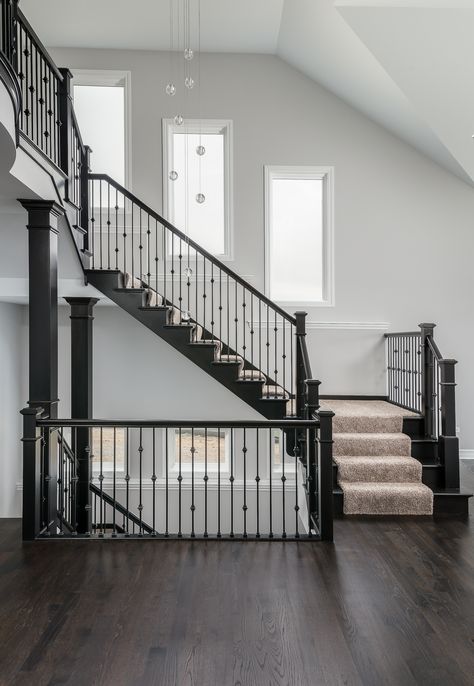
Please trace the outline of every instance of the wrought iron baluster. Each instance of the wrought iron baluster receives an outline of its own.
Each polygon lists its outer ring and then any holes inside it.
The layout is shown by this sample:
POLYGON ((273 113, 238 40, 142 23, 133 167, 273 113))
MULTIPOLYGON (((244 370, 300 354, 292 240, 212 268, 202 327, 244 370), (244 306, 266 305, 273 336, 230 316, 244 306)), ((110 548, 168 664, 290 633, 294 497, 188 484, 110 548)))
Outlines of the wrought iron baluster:
MULTIPOLYGON (((125 448, 126 458, 126 472, 125 476, 126 486, 126 510, 129 511, 130 495, 130 468, 129 459, 130 439, 129 426, 126 429, 126 444, 125 448)), ((127 528, 126 533, 129 534, 129 518, 127 518, 127 528)))
POLYGON ((194 427, 191 430, 191 508, 190 506, 191 514, 191 537, 194 538, 195 536, 195 494, 194 490, 195 482, 195 456, 194 433, 194 427))
POLYGON ((300 452, 299 447, 299 443, 296 428, 293 433, 294 456, 295 472, 295 507, 294 505, 295 513, 295 537, 299 539, 299 510, 300 510, 298 498, 298 470, 299 454, 300 452))
POLYGON ((119 248, 118 227, 118 212, 119 208, 118 199, 118 191, 116 188, 115 193, 115 269, 119 268, 119 248))
POLYGON ((166 428, 165 431, 165 536, 168 537, 169 535, 169 456, 168 449, 169 445, 168 428, 166 428))
POLYGON ((204 475, 203 479, 204 483, 204 537, 208 537, 208 431, 207 426, 204 430, 204 475))
POLYGON ((279 431, 280 447, 280 457, 282 468, 282 474, 281 478, 282 486, 282 537, 286 539, 286 491, 285 489, 286 485, 285 462, 285 452, 286 448, 285 443, 285 435, 284 431, 279 431))
POLYGON ((273 465, 273 447, 272 443, 273 439, 272 433, 272 429, 268 429, 267 431, 269 446, 269 511, 269 538, 273 538, 273 498, 272 487, 273 465))
POLYGON ((142 517, 143 507, 143 446, 143 430, 141 426, 139 429, 139 446, 138 450, 139 456, 139 503, 138 507, 139 515, 139 536, 143 535, 143 521, 142 517))
POLYGON ((110 185, 108 182, 107 187, 107 238, 108 266, 108 270, 112 269, 111 268, 111 237, 110 233, 111 229, 110 210, 110 185))
POLYGON ((220 538, 221 536, 221 432, 219 428, 217 431, 218 438, 217 445, 218 465, 217 466, 218 471, 217 476, 217 537, 220 538))
POLYGON ((243 456, 243 508, 242 506, 243 514, 243 537, 247 539, 247 494, 246 490, 247 466, 247 453, 246 434, 246 430, 244 427, 243 432, 243 446, 242 450, 243 456))
POLYGON ((259 450, 259 429, 257 426, 256 431, 256 475, 255 479, 256 483, 256 538, 260 538, 260 473, 259 450))
POLYGON ((153 427, 152 432, 152 475, 151 479, 152 483, 152 524, 153 534, 156 535, 156 482, 157 478, 156 471, 156 442, 155 427, 153 427))
POLYGON ((181 537, 182 535, 182 481, 183 477, 182 476, 182 430, 183 429, 179 428, 179 473, 177 478, 178 482, 178 536, 181 537))
MULTIPOLYGON (((113 499, 115 503, 116 501, 116 442, 116 427, 113 427, 113 499)), ((113 533, 115 536, 117 532, 116 525, 116 508, 114 507, 112 508, 113 520, 113 533)))
POLYGON ((230 430, 230 475, 229 479, 230 483, 230 537, 233 538, 234 536, 234 490, 233 486, 234 482, 234 431, 232 427, 230 430))

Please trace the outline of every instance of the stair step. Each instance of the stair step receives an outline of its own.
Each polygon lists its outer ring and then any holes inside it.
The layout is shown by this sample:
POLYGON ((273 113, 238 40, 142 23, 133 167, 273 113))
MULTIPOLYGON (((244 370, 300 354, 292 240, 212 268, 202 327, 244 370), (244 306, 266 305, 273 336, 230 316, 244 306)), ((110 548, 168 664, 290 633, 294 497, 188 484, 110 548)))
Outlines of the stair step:
POLYGON ((118 287, 113 290, 119 293, 140 293, 140 294, 145 292, 145 288, 141 287, 142 288, 128 288, 118 287))
POLYGON ((244 381, 253 381, 266 382, 266 376, 261 371, 257 370, 243 369, 239 376, 239 380, 244 381))
POLYGON ((333 448, 333 454, 336 456, 381 456, 385 455, 390 456, 411 456, 411 443, 410 439, 407 435, 400 433, 383 433, 379 434, 367 433, 336 433, 333 437, 334 441, 333 448))
POLYGON ((396 456, 385 456, 381 457, 369 456, 364 457, 352 456, 336 456, 334 458, 338 468, 338 481, 349 482, 387 482, 420 483, 422 476, 422 466, 420 462, 412 457, 396 456))
POLYGON ((262 396, 266 398, 277 398, 288 399, 288 395, 286 391, 281 386, 275 385, 265 385, 262 390, 262 396))
POLYGON ((366 400, 329 399, 321 401, 321 409, 330 409, 336 413, 333 422, 333 433, 401 433, 403 428, 403 421, 406 416, 417 417, 414 413, 381 400, 366 400))
POLYGON ((405 483, 398 483, 348 482, 340 481, 340 485, 343 492, 344 502, 344 514, 349 515, 433 515, 433 491, 423 484, 405 483))

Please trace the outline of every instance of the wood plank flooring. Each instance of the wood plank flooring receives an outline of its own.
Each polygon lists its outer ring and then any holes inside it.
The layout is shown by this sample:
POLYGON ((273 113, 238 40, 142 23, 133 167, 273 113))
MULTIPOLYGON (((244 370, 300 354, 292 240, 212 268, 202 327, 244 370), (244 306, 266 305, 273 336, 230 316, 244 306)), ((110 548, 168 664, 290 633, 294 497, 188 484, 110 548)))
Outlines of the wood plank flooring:
MULTIPOLYGON (((120 686, 315 686, 324 685, 391 686, 460 686, 474 684, 474 520, 469 522, 404 519, 344 520, 335 521, 335 544, 309 543, 102 541, 21 543, 19 520, 0 520, 0 685, 5 686, 107 685, 120 686)), ((474 462, 463 464, 463 486, 474 488, 474 462)))

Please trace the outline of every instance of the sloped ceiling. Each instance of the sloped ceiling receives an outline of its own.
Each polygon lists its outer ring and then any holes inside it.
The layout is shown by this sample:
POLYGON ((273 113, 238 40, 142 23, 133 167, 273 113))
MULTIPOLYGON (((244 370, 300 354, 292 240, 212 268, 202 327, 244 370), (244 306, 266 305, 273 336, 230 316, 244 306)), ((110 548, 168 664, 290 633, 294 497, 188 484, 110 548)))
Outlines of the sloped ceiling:
MULTIPOLYGON (((198 21, 197 8, 201 7, 201 50, 212 52, 272 53, 277 55, 460 178, 474 185, 474 93, 472 89, 474 65, 474 0, 237 0, 191 0, 194 23, 198 21)), ((69 47, 168 50, 170 46, 170 0, 92 0, 22 0, 21 7, 46 45, 50 47, 69 47)), ((175 15, 175 31, 179 18, 175 15)), ((182 15, 178 22, 182 31, 182 15)))

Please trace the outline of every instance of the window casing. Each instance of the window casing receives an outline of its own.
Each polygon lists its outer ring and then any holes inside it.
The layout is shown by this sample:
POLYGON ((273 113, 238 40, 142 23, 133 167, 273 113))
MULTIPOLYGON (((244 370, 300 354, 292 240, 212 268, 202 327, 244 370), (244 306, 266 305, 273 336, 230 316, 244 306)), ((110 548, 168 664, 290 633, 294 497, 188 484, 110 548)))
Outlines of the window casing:
POLYGON ((232 122, 228 120, 185 120, 182 125, 176 125, 173 119, 163 119, 163 184, 164 214, 171 223, 210 253, 224 261, 233 260, 232 209, 232 122), (201 204, 196 202, 197 193, 204 193, 206 200, 201 204), (206 151, 201 157, 195 152, 198 145, 203 145, 206 151), (176 172, 179 176, 174 180, 170 179, 170 172, 176 172))
POLYGON ((265 166, 265 293, 273 300, 287 307, 312 306, 334 306, 333 227, 333 203, 334 171, 333 167, 297 166, 265 166))
POLYGON ((94 172, 107 174, 126 187, 131 189, 131 174, 130 170, 131 152, 131 85, 130 72, 110 70, 73 70, 72 91, 76 114, 84 143, 92 148, 91 167, 94 172))

